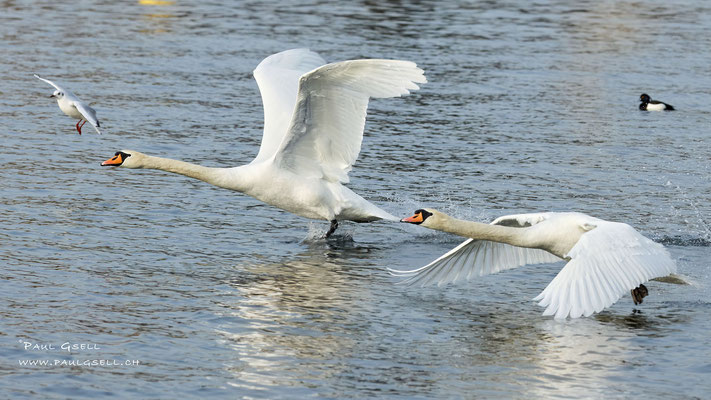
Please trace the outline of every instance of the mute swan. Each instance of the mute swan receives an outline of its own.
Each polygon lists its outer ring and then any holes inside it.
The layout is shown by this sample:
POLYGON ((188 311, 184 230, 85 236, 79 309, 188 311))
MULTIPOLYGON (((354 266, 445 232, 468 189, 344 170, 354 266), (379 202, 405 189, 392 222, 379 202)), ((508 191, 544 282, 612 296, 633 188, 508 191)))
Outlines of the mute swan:
POLYGON ((96 111, 83 102, 75 95, 70 91, 63 88, 49 80, 42 78, 35 74, 35 77, 57 88, 49 98, 56 98, 60 109, 65 114, 71 117, 79 120, 76 125, 77 132, 81 135, 81 129, 86 122, 89 121, 96 131, 101 134, 100 129, 99 131, 100 124, 96 116, 96 111))
POLYGON ((259 152, 250 164, 231 168, 211 168, 175 160, 150 156, 131 150, 120 151, 101 165, 156 169, 196 178, 217 186, 245 193, 268 204, 307 218, 326 220, 332 222, 326 236, 330 236, 338 226, 338 220, 369 222, 381 219, 398 221, 397 218, 367 201, 343 185, 349 181, 348 174, 360 151, 367 108, 369 98, 399 97, 419 88, 416 83, 426 83, 424 72, 409 61, 368 59, 347 61, 324 65, 325 61, 317 54, 306 49, 293 49, 269 56, 258 65, 254 72, 262 97, 264 108, 264 132, 259 152))
POLYGON ((641 94, 640 99, 641 103, 639 107, 640 110, 649 111, 662 111, 660 110, 672 111, 676 109, 672 106, 663 102, 651 99, 649 95, 645 94, 641 94))
POLYGON ((535 300, 545 307, 544 315, 553 315, 557 318, 588 316, 610 306, 631 289, 635 304, 641 303, 648 290, 641 284, 653 278, 668 275, 676 271, 676 265, 665 248, 640 234, 627 224, 607 221, 576 212, 554 212, 510 215, 497 218, 490 224, 459 220, 433 209, 420 209, 412 216, 401 221, 470 238, 458 246, 426 266, 410 271, 389 270, 393 275, 406 277, 405 283, 418 283, 423 286, 433 283, 442 284, 489 274, 529 264, 548 263, 567 260, 567 264, 535 300))

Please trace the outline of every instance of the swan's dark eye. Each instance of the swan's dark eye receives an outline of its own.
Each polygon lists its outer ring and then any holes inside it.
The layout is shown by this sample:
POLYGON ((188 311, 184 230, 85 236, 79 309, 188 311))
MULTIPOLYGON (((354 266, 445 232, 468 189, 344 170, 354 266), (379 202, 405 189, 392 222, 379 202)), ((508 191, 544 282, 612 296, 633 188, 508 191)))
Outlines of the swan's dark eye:
POLYGON ((422 210, 416 210, 416 214, 420 214, 423 222, 429 217, 433 215, 433 214, 425 210, 420 209, 422 210))
POLYGON ((400 220, 403 222, 406 222, 418 225, 424 222, 426 219, 432 215, 433 214, 423 209, 419 209, 414 212, 414 215, 411 217, 400 220))
POLYGON ((127 158, 131 156, 131 155, 120 151, 115 153, 114 157, 111 158, 100 164, 103 166, 119 166, 123 164, 126 160, 127 158))

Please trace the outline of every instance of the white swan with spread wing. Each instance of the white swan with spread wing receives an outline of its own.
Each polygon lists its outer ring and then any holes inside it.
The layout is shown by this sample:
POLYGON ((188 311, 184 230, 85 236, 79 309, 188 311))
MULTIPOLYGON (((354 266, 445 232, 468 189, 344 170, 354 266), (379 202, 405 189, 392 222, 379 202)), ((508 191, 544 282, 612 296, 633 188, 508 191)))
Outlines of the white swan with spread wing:
POLYGON ((410 271, 390 270, 393 275, 407 278, 404 283, 425 285, 435 283, 439 285, 494 273, 528 264, 549 263, 566 260, 567 264, 536 299, 545 308, 544 315, 553 315, 557 318, 588 316, 610 306, 626 293, 631 292, 635 304, 641 303, 648 289, 642 284, 653 278, 666 276, 676 272, 676 265, 667 250, 661 245, 643 236, 627 224, 607 221, 576 212, 552 212, 501 216, 489 224, 459 220, 433 209, 420 209, 412 216, 401 221, 470 238, 463 243, 424 267, 410 271))
POLYGON ((412 62, 396 60, 364 59, 327 64, 319 55, 307 49, 293 49, 272 55, 261 62, 254 72, 262 97, 264 109, 264 132, 259 152, 255 159, 247 165, 230 168, 212 168, 166 158, 154 157, 130 150, 121 150, 101 165, 163 170, 196 178, 217 186, 245 193, 271 205, 304 217, 331 221, 326 237, 338 227, 338 220, 369 222, 381 219, 398 220, 394 216, 374 205, 344 186, 349 180, 348 174, 360 151, 369 98, 399 97, 419 88, 417 84, 426 82, 423 71, 412 62))

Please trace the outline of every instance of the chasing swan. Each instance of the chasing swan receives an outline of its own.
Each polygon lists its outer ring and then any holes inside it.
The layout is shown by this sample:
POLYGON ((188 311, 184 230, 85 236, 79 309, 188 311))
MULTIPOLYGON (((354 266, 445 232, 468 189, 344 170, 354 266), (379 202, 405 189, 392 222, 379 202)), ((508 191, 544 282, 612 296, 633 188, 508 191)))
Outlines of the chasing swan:
POLYGON ((404 283, 425 285, 435 283, 439 285, 494 273, 528 264, 549 263, 566 260, 567 264, 536 299, 545 308, 544 315, 553 315, 557 318, 588 316, 610 306, 630 290, 635 304, 641 303, 648 290, 643 283, 653 278, 665 276, 676 272, 676 266, 665 247, 643 236, 627 224, 607 221, 576 212, 555 212, 509 215, 497 218, 490 224, 459 220, 433 209, 420 209, 412 216, 401 221, 470 238, 458 246, 426 266, 411 271, 389 270, 394 275, 407 278, 404 283))
POLYGON ((326 220, 332 222, 326 236, 330 236, 338 226, 338 220, 369 222, 381 219, 398 221, 397 218, 367 201, 343 185, 349 181, 348 174, 360 151, 369 98, 399 97, 419 88, 417 83, 427 83, 423 71, 409 61, 369 59, 354 60, 328 64, 317 54, 306 49, 292 49, 268 57, 259 64, 254 72, 262 97, 264 109, 264 132, 259 152, 255 159, 247 165, 229 168, 212 168, 171 159, 150 156, 131 150, 123 150, 115 153, 114 157, 103 162, 104 166, 157 169, 199 179, 214 185, 248 194, 268 204, 307 218, 326 220))
POLYGON ((51 85, 56 89, 50 97, 56 99, 61 110, 66 115, 79 120, 76 125, 76 129, 81 136, 81 129, 87 121, 93 126, 97 133, 101 134, 100 129, 99 131, 100 124, 96 116, 96 111, 81 100, 70 91, 63 88, 49 80, 42 78, 35 74, 35 77, 51 85))

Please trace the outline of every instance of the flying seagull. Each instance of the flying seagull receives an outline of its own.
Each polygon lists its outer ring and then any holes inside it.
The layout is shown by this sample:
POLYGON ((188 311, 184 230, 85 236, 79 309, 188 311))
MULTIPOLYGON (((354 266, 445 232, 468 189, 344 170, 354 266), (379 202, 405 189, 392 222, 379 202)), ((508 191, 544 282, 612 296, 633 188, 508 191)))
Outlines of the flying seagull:
POLYGON ((81 136, 81 129, 88 120, 97 132, 101 135, 101 131, 99 130, 100 124, 96 116, 96 111, 81 100, 70 91, 63 88, 49 80, 42 78, 35 74, 35 77, 51 85, 56 89, 50 97, 56 99, 59 107, 66 115, 79 120, 76 125, 76 129, 81 136))

